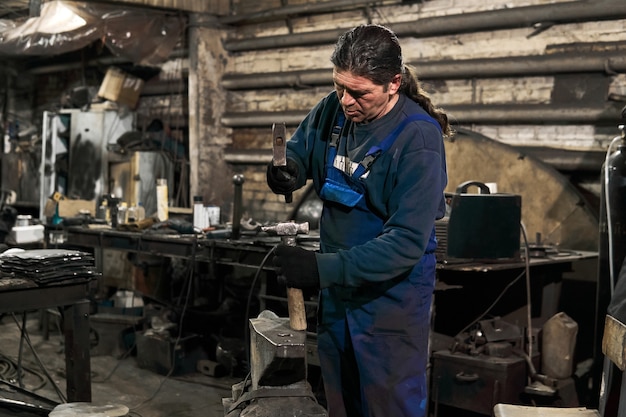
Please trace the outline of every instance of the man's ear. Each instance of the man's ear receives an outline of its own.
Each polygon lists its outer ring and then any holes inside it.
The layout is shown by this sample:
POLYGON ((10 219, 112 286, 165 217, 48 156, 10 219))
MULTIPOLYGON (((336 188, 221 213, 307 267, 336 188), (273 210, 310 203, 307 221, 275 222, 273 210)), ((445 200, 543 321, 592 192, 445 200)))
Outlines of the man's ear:
POLYGON ((401 74, 397 74, 391 81, 389 87, 389 94, 392 95, 396 94, 399 90, 401 85, 402 80, 402 76, 401 74))

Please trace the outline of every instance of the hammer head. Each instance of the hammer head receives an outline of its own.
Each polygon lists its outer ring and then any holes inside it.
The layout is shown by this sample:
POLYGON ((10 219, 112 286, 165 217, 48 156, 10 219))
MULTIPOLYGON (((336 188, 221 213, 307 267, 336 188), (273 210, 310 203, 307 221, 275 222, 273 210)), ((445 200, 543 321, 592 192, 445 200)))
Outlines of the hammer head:
POLYGON ((295 236, 298 234, 308 234, 309 230, 309 226, 308 222, 300 223, 300 224, 293 222, 285 222, 283 223, 279 223, 273 226, 267 226, 261 227, 262 231, 278 235, 279 236, 295 236))
POLYGON ((272 128, 273 138, 273 157, 272 162, 274 166, 279 167, 283 167, 287 165, 286 154, 286 128, 285 123, 275 123, 272 128))

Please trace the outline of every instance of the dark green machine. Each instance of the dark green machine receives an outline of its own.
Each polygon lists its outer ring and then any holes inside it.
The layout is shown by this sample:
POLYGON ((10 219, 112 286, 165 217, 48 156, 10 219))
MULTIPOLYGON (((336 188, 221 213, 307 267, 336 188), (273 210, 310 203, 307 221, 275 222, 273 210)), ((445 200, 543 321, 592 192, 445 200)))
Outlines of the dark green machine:
POLYGON ((459 185, 450 203, 450 213, 448 225, 448 240, 447 255, 452 258, 473 259, 483 260, 488 259, 519 260, 520 252, 521 196, 513 194, 490 193, 490 189, 486 184, 475 181, 468 181, 459 185), (466 192, 472 185, 480 189, 480 194, 466 192))

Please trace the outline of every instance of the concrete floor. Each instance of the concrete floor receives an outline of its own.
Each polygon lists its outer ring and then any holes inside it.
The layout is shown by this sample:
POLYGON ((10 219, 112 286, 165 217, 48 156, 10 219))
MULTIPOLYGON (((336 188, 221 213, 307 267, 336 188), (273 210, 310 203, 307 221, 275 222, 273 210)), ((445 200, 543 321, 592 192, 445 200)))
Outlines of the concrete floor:
MULTIPOLYGON (((228 376, 217 378, 213 378, 200 373, 187 373, 183 375, 166 377, 153 371, 138 367, 136 357, 131 356, 121 359, 108 355, 91 356, 92 403, 102 405, 120 405, 130 408, 129 416, 144 417, 212 417, 223 416, 222 398, 231 397, 231 386, 242 379, 228 376)), ((28 345, 24 341, 22 349, 22 366, 28 370, 32 369, 35 373, 28 371, 23 378, 23 388, 37 396, 51 400, 59 404, 65 402, 57 393, 57 388, 64 396, 66 391, 64 374, 65 364, 62 334, 51 324, 48 339, 45 339, 39 313, 32 313, 27 316, 26 329, 35 352, 45 366, 46 371, 42 371, 28 345), (49 374, 54 383, 41 378, 44 373, 49 374)), ((0 359, 6 363, 17 363, 20 349, 20 330, 12 315, 4 315, 0 322, 0 359)), ((22 415, 30 417, 30 413, 19 413, 0 405, 0 417, 22 415)), ((11 366, 0 364, 0 372, 8 373, 11 366)), ((12 396, 0 389, 0 395, 7 398, 12 396)), ((21 316, 16 316, 21 324, 21 316)), ((34 412, 33 416, 42 415, 34 412)), ((35 396, 32 402, 37 403, 35 396)))
MULTIPOLYGON (((98 354, 98 344, 92 347, 91 366, 92 405, 117 405, 129 407, 128 417, 224 417, 222 398, 231 398, 231 387, 241 381, 242 377, 225 376, 216 378, 197 372, 189 372, 175 376, 166 376, 149 369, 140 368, 137 356, 98 354)), ((41 312, 32 312, 27 315, 26 327, 33 351, 25 341, 22 345, 22 366, 26 370, 22 382, 29 396, 16 397, 16 393, 7 393, 6 388, 0 381, 0 398, 11 398, 35 404, 42 404, 49 410, 66 401, 65 364, 63 337, 59 330, 57 320, 50 320, 47 339, 42 325, 41 312), (37 364, 36 355, 44 365, 45 371, 37 364), (53 382, 44 377, 47 372, 53 382)), ((0 379, 6 380, 18 360, 20 349, 20 330, 13 315, 0 316, 0 379)), ((429 413, 433 417, 485 417, 478 414, 440 405, 432 408, 429 413)), ((7 406, 5 401, 0 401, 0 417, 38 417, 47 416, 49 412, 16 410, 7 406)), ((21 324, 22 315, 15 315, 16 320, 21 324)), ((67 414, 73 417, 81 417, 85 414, 67 414)), ((17 381, 11 380, 12 384, 18 385, 17 381)))

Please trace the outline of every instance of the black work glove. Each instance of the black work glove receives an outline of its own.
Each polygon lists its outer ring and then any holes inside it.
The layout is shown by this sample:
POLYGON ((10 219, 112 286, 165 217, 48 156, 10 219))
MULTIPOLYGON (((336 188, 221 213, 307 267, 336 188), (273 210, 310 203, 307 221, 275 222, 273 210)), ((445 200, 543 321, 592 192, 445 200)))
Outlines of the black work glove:
POLYGON ((299 289, 319 287, 319 274, 316 261, 315 252, 298 247, 294 247, 281 244, 277 246, 273 260, 273 265, 277 267, 278 282, 285 285, 290 288, 301 288, 299 289))
POLYGON ((298 166, 296 162, 288 158, 287 161, 287 165, 283 167, 276 167, 270 162, 267 168, 267 182, 271 190, 276 194, 289 194, 296 190, 296 184, 299 172, 298 166))

